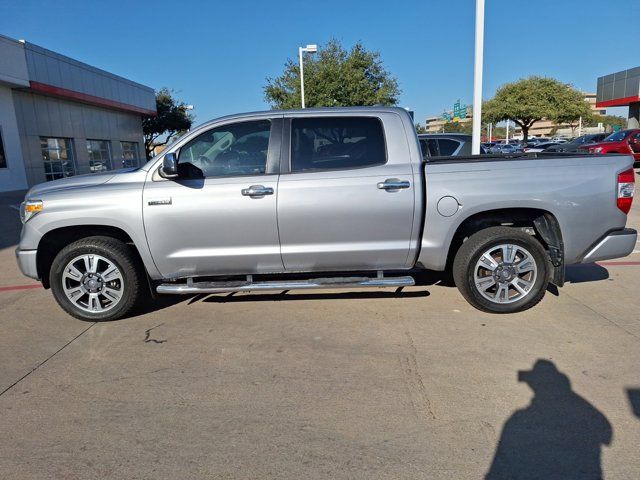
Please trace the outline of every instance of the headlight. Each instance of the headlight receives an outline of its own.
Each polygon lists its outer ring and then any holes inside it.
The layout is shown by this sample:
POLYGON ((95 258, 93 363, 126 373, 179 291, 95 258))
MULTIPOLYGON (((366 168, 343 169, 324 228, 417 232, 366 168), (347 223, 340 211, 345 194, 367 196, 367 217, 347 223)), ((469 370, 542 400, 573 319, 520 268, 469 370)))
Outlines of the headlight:
POLYGON ((603 149, 602 147, 595 147, 593 150, 593 152, 597 153, 601 153, 603 149))
POLYGON ((40 200, 25 200, 20 207, 20 216, 22 223, 26 223, 32 217, 43 210, 43 202, 40 200))

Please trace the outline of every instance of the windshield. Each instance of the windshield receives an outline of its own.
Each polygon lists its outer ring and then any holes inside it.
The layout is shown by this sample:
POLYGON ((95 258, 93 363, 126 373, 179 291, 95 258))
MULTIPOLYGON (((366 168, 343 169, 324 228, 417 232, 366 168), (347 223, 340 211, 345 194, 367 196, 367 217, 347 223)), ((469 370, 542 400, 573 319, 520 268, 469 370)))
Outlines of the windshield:
POLYGON ((630 132, 628 131, 618 131, 620 132, 615 132, 606 137, 603 141, 608 142, 616 142, 624 140, 626 137, 630 132))

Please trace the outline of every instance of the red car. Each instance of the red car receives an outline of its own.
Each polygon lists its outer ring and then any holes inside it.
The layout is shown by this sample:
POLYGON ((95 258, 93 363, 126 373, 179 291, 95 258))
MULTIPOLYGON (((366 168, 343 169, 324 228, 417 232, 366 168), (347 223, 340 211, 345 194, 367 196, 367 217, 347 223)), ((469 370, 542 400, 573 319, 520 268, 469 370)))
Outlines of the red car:
POLYGON ((624 130, 612 133, 600 142, 581 147, 579 150, 591 153, 602 154, 613 153, 632 154, 634 158, 636 167, 640 162, 640 129, 633 129, 629 130, 624 130))

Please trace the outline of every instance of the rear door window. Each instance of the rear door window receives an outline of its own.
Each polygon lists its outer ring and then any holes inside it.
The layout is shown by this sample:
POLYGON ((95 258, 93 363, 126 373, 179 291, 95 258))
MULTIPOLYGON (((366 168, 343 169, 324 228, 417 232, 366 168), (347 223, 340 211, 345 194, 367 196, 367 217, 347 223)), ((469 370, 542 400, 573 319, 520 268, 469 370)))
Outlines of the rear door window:
POLYGON ((422 155, 425 160, 431 157, 435 157, 439 155, 438 144, 436 139, 421 138, 419 141, 422 155))
POLYGON ((447 139, 438 139, 439 147, 439 151, 441 156, 449 156, 453 155, 460 146, 460 142, 455 140, 447 139))
POLYGON ((369 167, 386 163, 386 148, 382 125, 379 119, 371 117, 321 117, 317 118, 296 118, 292 120, 291 129, 291 171, 296 172, 369 167))
POLYGON ((427 141, 429 153, 430 156, 438 156, 440 155, 439 151, 438 142, 436 139, 428 139, 427 141))

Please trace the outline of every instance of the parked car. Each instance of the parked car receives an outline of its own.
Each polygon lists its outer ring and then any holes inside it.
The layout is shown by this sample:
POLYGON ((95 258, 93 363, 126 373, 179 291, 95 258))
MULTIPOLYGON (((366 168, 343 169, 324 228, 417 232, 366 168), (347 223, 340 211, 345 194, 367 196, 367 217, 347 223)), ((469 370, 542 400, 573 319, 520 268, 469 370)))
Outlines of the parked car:
POLYGON ((551 139, 550 138, 540 137, 531 137, 527 139, 527 142, 524 148, 528 148, 527 147, 531 148, 541 143, 546 143, 551 141, 551 139))
MULTIPOLYGON (((472 155, 472 136, 467 134, 451 133, 442 133, 440 134, 419 134, 418 136, 424 158, 430 157, 472 155)), ((480 154, 487 153, 482 144, 480 154)))
POLYGON ((632 154, 636 165, 640 165, 640 129, 631 129, 629 130, 624 130, 612 133, 600 142, 581 147, 580 146, 579 150, 598 154, 617 153, 632 154))
POLYGON ((490 149, 489 153, 496 154, 513 154, 522 153, 523 149, 517 144, 497 144, 491 149, 490 149))
POLYGON ((551 152, 577 152, 580 147, 588 144, 598 142, 605 138, 610 134, 604 133, 599 133, 595 134, 588 134, 580 136, 566 143, 548 147, 546 151, 551 152))
POLYGON ((566 158, 526 156, 515 159, 490 156, 431 157, 424 161, 412 119, 403 108, 359 107, 272 111, 226 116, 191 130, 139 169, 72 177, 33 186, 21 207, 22 235, 16 254, 21 272, 41 281, 67 313, 89 321, 110 320, 127 315, 142 299, 157 294, 205 294, 226 292, 329 288, 400 287, 414 285, 414 269, 450 271, 461 294, 476 308, 495 313, 517 312, 531 307, 541 300, 549 282, 562 286, 565 265, 626 256, 636 247, 637 231, 625 228, 634 190, 632 159, 627 155, 612 156, 606 163, 594 155, 566 158))
POLYGON ((558 143, 554 142, 542 142, 544 143, 539 143, 532 147, 528 147, 524 149, 525 152, 530 153, 539 153, 544 151, 548 148, 559 145, 558 143))

